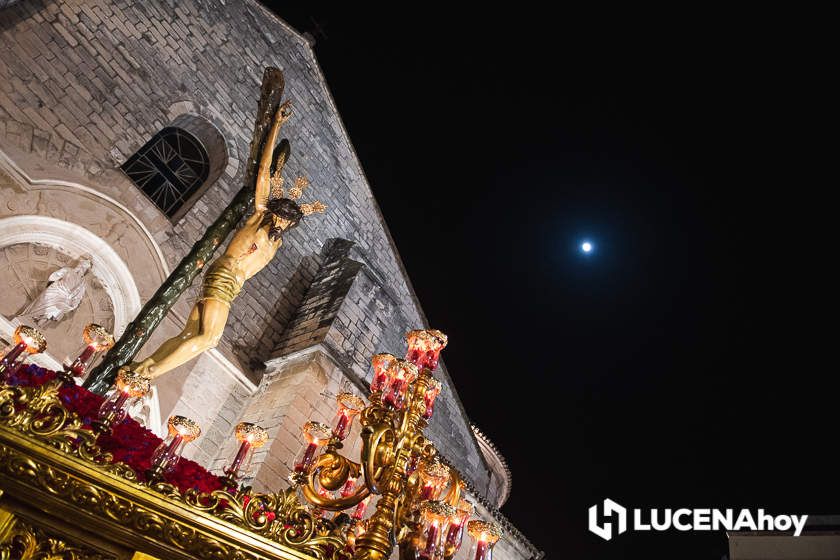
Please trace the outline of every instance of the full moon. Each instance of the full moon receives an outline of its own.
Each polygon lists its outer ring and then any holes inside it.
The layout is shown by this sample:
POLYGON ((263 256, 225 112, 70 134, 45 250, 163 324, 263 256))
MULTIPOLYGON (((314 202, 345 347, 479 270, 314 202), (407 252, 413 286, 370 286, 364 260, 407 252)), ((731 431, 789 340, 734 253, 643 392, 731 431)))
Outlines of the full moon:
POLYGON ((593 247, 591 243, 589 242, 584 242, 581 244, 581 248, 584 253, 588 253, 592 251, 593 247))

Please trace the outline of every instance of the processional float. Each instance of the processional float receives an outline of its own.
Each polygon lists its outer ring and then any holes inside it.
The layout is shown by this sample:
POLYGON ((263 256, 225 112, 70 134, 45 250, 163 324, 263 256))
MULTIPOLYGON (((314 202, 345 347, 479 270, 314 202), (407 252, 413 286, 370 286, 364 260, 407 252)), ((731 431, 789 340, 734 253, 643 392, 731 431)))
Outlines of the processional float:
POLYGON ((346 391, 336 396, 336 415, 331 425, 310 421, 301 427, 303 444, 284 490, 259 494, 243 484, 254 450, 267 443, 267 430, 248 422, 236 425, 237 452, 218 477, 181 458, 185 446, 201 435, 200 427, 191 419, 174 415, 167 423, 168 434, 164 441, 145 431, 126 412, 149 392, 152 380, 214 346, 223 332, 230 306, 248 279, 266 265, 283 243, 283 233, 296 226, 304 216, 326 209, 320 202, 297 203, 309 182, 300 177, 287 189, 281 174, 291 151, 287 139, 275 146, 281 127, 292 115, 290 103, 282 103, 283 76, 271 67, 265 73, 244 187, 128 326, 118 342, 101 325, 86 326, 80 353, 66 359, 60 371, 50 372, 27 363, 27 358, 46 350, 46 340, 36 328, 20 325, 0 364, 0 558, 121 558, 133 550, 136 558, 251 558, 388 559, 396 547, 402 560, 450 560, 460 549, 466 533, 473 541, 469 559, 489 560, 502 532, 497 525, 473 518, 474 506, 463 497, 465 483, 455 469, 445 463, 424 433, 443 385, 433 375, 448 338, 438 330, 413 330, 406 335, 407 350, 403 358, 384 353, 373 356, 369 401, 346 391), (201 292, 182 333, 164 343, 144 360, 132 361, 167 311, 207 264, 201 292), (341 453, 356 418, 361 426, 361 457, 357 462, 341 453), (50 522, 46 512, 71 512, 75 515, 50 522), (218 260, 212 255, 232 231, 232 238, 218 260), (236 227, 253 203, 253 211, 236 227))

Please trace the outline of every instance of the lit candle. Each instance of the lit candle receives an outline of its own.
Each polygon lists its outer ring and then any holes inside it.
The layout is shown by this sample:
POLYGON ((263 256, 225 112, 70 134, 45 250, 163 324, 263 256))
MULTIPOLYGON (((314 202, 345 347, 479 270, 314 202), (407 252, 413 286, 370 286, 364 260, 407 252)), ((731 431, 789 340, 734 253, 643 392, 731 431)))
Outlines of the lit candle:
POLYGON ((21 357, 24 351, 30 354, 37 354, 43 352, 47 346, 45 338, 38 330, 28 326, 20 325, 14 330, 13 339, 14 346, 0 359, 0 374, 9 375, 14 374, 25 362, 25 356, 21 357))
POLYGON ((172 438, 165 451, 167 457, 173 457, 177 449, 183 441, 183 435, 177 434, 172 438))
POLYGON ((437 552, 440 545, 441 533, 449 517, 455 513, 455 508, 445 502, 432 500, 423 502, 420 507, 420 518, 422 526, 421 534, 422 538, 417 555, 420 560, 433 560, 438 556, 437 552))
POLYGON ((311 421, 304 424, 302 431, 307 444, 295 462, 294 469, 296 473, 307 473, 311 469, 315 462, 315 456, 319 447, 328 443, 332 435, 332 430, 325 424, 318 422, 311 421))
POLYGON ((92 345, 87 345, 80 355, 74 360, 70 366, 70 369, 74 376, 80 377, 84 375, 85 371, 85 364, 93 355, 96 351, 96 348, 92 345))
POLYGON ((126 416, 126 404, 130 398, 140 398, 147 394, 151 387, 150 379, 126 369, 120 369, 115 384, 116 390, 104 401, 100 407, 97 419, 92 422, 93 429, 99 433, 109 432, 114 424, 122 421, 126 416))
POLYGON ((303 457, 301 461, 295 465, 295 471, 301 472, 308 471, 311 466, 313 462, 314 456, 319 446, 315 443, 310 443, 306 448, 303 457))
POLYGON ((441 382, 435 379, 431 379, 429 385, 424 394, 424 400, 425 408, 422 417, 427 420, 431 418, 433 414, 435 400, 441 391, 441 382))
POLYGON ((386 397, 385 402, 395 408, 399 410, 402 406, 404 388, 406 384, 404 376, 401 370, 397 372, 397 376, 392 380, 389 393, 386 397))
POLYGON ((445 549, 446 556, 453 556, 461 546, 465 527, 467 521, 474 511, 474 507, 472 503, 466 500, 461 499, 456 509, 456 513, 449 519, 449 526, 445 543, 445 549))
POLYGON ((474 557, 474 560, 488 560, 487 556, 489 551, 489 546, 487 542, 482 540, 479 540, 476 545, 476 549, 474 557))
POLYGON ((392 362, 396 359, 393 355, 386 353, 381 353, 373 356, 372 363, 374 374, 373 380, 370 388, 372 392, 376 392, 384 390, 388 379, 388 369, 392 362))
POLYGON ((246 470, 250 463, 251 450, 262 447, 266 443, 268 436, 266 430, 254 424, 245 422, 240 422, 235 429, 235 435, 238 441, 240 441, 240 446, 234 459, 229 468, 223 470, 227 476, 226 483, 235 484, 241 475, 240 470, 246 470))
POLYGON ((349 476, 342 489, 341 493, 341 497, 347 497, 352 494, 356 484, 356 477, 349 476))
POLYGON ((426 534, 426 546, 424 550, 419 556, 425 560, 433 560, 437 546, 439 528, 438 524, 433 522, 428 526, 426 534))
POLYGON ((420 467, 419 476, 421 485, 420 490, 420 500, 436 500, 449 480, 450 476, 450 471, 449 467, 441 462, 436 456, 433 460, 427 460, 422 463, 420 467))
POLYGON ((412 362, 419 368, 426 368, 433 370, 437 367, 441 350, 446 347, 448 340, 447 336, 439 330, 431 329, 411 330, 406 336, 406 340, 408 344, 408 349, 406 355, 406 360, 412 362))
POLYGON ((395 359, 392 363, 389 369, 390 381, 384 401, 388 405, 395 409, 399 410, 403 407, 408 387, 417 378, 418 374, 417 366, 410 362, 405 360, 395 359))
POLYGON ((151 461, 151 469, 146 473, 150 480, 157 479, 164 474, 173 470, 179 461, 182 447, 186 444, 200 436, 201 430, 197 423, 186 417, 176 415, 169 418, 168 423, 168 437, 153 453, 151 461))
POLYGON ((26 343, 21 342, 13 346, 0 361, 0 371, 3 371, 7 368, 11 366, 20 355, 26 348, 26 343))
POLYGON ((122 409, 127 401, 130 395, 126 392, 120 390, 116 399, 114 402, 114 407, 117 409, 122 409))
POLYGON ((471 553, 473 560, 492 560, 492 549, 503 533, 498 525, 478 520, 473 520, 468 523, 468 533, 475 541, 471 553))
POLYGON ((343 438, 346 430, 349 423, 349 419, 347 414, 343 411, 339 414, 339 418, 334 428, 333 432, 336 437, 343 438))
POLYGON ((93 323, 86 326, 83 332, 83 337, 85 345, 78 356, 73 360, 64 360, 63 369, 67 375, 61 376, 62 380, 69 382, 72 381, 72 376, 83 377, 94 360, 97 353, 105 351, 111 348, 114 344, 114 339, 113 335, 100 325, 93 323))
POLYGON ((369 502, 372 496, 368 496, 360 502, 358 504, 351 517, 356 520, 361 520, 364 515, 369 502))
POLYGON ((247 441, 242 441, 238 451, 231 465, 230 469, 232 474, 238 474, 238 471, 242 464, 247 454, 251 447, 251 444, 247 441))
POLYGON ((353 420, 364 408, 364 401, 360 398, 348 392, 342 392, 337 397, 338 410, 336 416, 333 421, 333 435, 343 441, 349 434, 351 425, 353 420))

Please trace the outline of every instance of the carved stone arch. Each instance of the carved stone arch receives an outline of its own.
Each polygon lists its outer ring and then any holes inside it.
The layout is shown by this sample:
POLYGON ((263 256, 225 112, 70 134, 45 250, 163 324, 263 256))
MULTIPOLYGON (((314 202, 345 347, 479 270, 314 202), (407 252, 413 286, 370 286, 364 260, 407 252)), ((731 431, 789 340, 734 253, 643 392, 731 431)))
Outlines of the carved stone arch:
MULTIPOLYGON (((118 337, 141 308, 140 296, 132 274, 124 261, 105 240, 83 227, 63 220, 41 215, 19 215, 0 218, 0 250, 10 247, 27 245, 54 249, 73 261, 86 254, 92 261, 92 272, 110 299, 113 316, 113 330, 118 337)), ((160 412, 157 394, 154 390, 152 394, 143 404, 144 409, 135 411, 135 416, 154 432, 160 433, 160 412)), ((57 369, 66 352, 50 354, 49 339, 47 355, 33 360, 42 366, 57 369)), ((15 325, 9 321, 12 317, 0 317, 0 333, 8 340, 15 325)))
POLYGON ((90 255, 93 263, 93 271, 100 281, 108 294, 113 304, 115 334, 119 335, 141 307, 140 296, 132 274, 126 264, 108 243, 82 226, 54 218, 40 215, 18 215, 0 219, 0 248, 27 243, 50 246, 76 260, 83 255, 90 255))

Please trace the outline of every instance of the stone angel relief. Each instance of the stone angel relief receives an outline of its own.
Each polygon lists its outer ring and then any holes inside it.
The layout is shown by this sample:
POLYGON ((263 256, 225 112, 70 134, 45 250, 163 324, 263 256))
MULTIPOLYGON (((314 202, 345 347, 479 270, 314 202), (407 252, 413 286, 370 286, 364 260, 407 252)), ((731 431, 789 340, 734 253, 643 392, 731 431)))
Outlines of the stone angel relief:
POLYGON ((281 127, 291 115, 291 105, 286 101, 276 112, 262 152, 255 187, 255 207, 253 212, 235 232, 224 253, 209 266, 204 275, 199 299, 193 307, 182 332, 165 342, 146 359, 123 367, 148 378, 156 378, 196 357, 203 352, 216 346, 220 340, 229 315, 231 303, 241 291, 244 283, 267 265, 282 245, 282 234, 297 226, 303 217, 316 212, 322 213, 326 208, 320 201, 300 205, 296 202, 309 182, 303 177, 298 177, 293 186, 284 194, 284 180, 281 175, 290 152, 288 140, 283 140, 275 149, 275 144, 281 127))
POLYGON ((60 321, 68 314, 78 308, 85 295, 86 289, 85 277, 91 269, 92 264, 89 258, 83 256, 75 267, 62 267, 51 274, 48 279, 48 285, 18 316, 31 318, 39 327, 49 321, 60 321))

